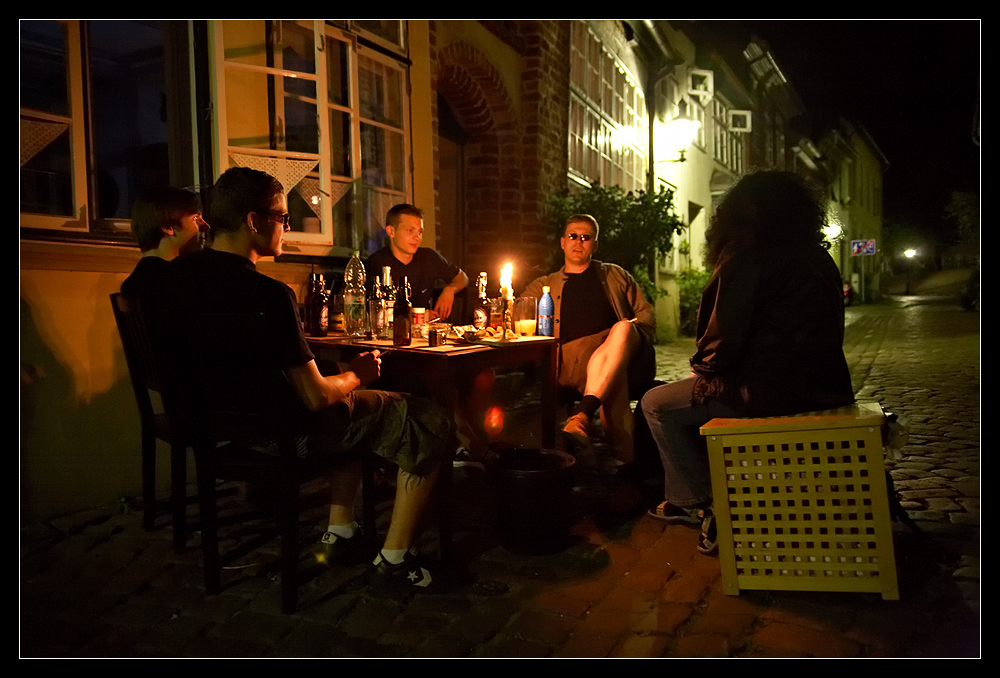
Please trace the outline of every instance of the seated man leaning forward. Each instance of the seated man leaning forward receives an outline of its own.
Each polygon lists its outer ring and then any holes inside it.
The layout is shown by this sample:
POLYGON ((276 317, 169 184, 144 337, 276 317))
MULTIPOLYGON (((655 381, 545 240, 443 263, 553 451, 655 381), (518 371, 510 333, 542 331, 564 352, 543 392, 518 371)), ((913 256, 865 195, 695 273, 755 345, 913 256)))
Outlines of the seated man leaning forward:
MULTIPOLYGON (((224 398, 241 407, 251 407, 273 421, 294 423, 301 455, 338 455, 346 461, 331 477, 332 496, 327 531, 323 538, 330 561, 356 555, 363 543, 353 511, 361 479, 361 463, 353 455, 362 450, 380 455, 399 467, 394 509, 384 547, 375 559, 369 586, 376 592, 424 591, 432 579, 427 567, 411 548, 418 520, 429 499, 445 451, 451 443, 451 424, 446 412, 432 403, 388 392, 356 389, 378 378, 380 367, 379 351, 360 354, 341 375, 322 376, 303 334, 295 294, 288 286, 257 271, 258 258, 281 255, 289 218, 286 196, 280 183, 268 174, 247 168, 232 168, 222 175, 213 189, 211 207, 215 236, 209 249, 173 261, 174 274, 184 292, 179 321, 203 327, 210 317, 221 312, 263 317, 262 325, 228 344, 230 355, 209 359, 208 368, 224 371, 226 383, 243 387, 227 388, 224 398), (223 361, 240 369, 217 367, 223 361)), ((271 446, 261 440, 261 450, 271 446)))
POLYGON ((209 226, 203 218, 201 202, 197 195, 189 190, 170 187, 164 187, 148 191, 138 198, 133 206, 131 227, 142 252, 142 257, 133 271, 121 286, 121 293, 128 297, 146 299, 164 292, 170 287, 163 282, 168 269, 167 263, 180 255, 193 253, 202 249, 209 226))
POLYGON ((579 214, 569 217, 560 243, 565 256, 565 266, 559 271, 533 281, 524 291, 525 295, 541 298, 543 286, 548 286, 554 302, 554 334, 560 343, 559 384, 577 389, 584 395, 576 411, 566 422, 564 433, 571 443, 588 445, 590 419, 600 410, 601 420, 618 461, 627 464, 634 461, 633 420, 629 405, 629 380, 634 388, 649 387, 654 376, 653 337, 655 324, 653 307, 644 297, 635 279, 619 266, 591 259, 598 247, 599 225, 591 215, 579 214))
POLYGON ((387 212, 385 229, 389 239, 389 244, 371 255, 365 263, 367 279, 367 293, 371 295, 373 285, 379 278, 383 266, 391 266, 393 283, 398 286, 406 275, 411 288, 411 302, 414 308, 430 308, 432 293, 439 282, 446 283, 429 314, 430 319, 440 318, 447 319, 451 314, 456 293, 468 286, 468 277, 459 267, 451 263, 435 250, 421 247, 423 235, 423 217, 421 209, 406 203, 396 205, 387 212))

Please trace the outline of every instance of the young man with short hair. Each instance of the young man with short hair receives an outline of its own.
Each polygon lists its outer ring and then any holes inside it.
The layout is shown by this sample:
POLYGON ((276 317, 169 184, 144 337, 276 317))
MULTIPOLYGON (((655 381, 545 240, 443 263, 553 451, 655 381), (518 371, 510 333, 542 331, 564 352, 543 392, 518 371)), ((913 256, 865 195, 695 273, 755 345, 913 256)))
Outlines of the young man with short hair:
POLYGON ((420 209, 410 204, 403 203, 394 206, 387 212, 385 229, 389 239, 388 245, 370 256, 365 263, 369 294, 384 265, 391 267, 393 284, 400 285, 405 275, 411 287, 411 302, 414 307, 429 308, 430 319, 439 318, 446 319, 451 315, 455 294, 468 286, 468 277, 459 267, 448 261, 435 250, 421 247, 423 235, 423 215, 420 209), (438 282, 444 282, 445 286, 431 310, 432 294, 438 282))
POLYGON ((226 312, 255 314, 265 318, 261 331, 234 337, 224 363, 246 367, 226 376, 245 388, 230 389, 226 395, 244 406, 291 424, 305 435, 299 438, 300 455, 342 455, 347 463, 331 477, 332 493, 328 529, 322 540, 332 561, 356 552, 362 541, 353 512, 361 478, 361 461, 349 461, 360 449, 384 457, 399 467, 394 511, 384 546, 377 558, 370 585, 378 592, 424 591, 431 581, 430 572, 411 549, 418 519, 429 499, 444 451, 452 444, 450 419, 445 411, 430 403, 395 393, 357 389, 378 378, 381 361, 377 350, 357 356, 342 374, 322 376, 303 333, 295 294, 288 286, 255 270, 260 257, 281 255, 289 218, 286 196, 280 183, 268 174, 247 168, 232 168, 222 175, 211 192, 214 239, 208 250, 175 261, 176 276, 186 291, 180 309, 186 322, 198 323, 200 314, 226 312))
POLYGON ((209 227, 202 215, 202 205, 197 195, 189 190, 170 187, 162 187, 145 192, 138 198, 133 206, 131 227, 142 252, 142 257, 129 277, 122 283, 121 290, 124 296, 143 299, 164 292, 169 285, 165 281, 168 271, 167 263, 180 255, 193 253, 202 249, 209 227))

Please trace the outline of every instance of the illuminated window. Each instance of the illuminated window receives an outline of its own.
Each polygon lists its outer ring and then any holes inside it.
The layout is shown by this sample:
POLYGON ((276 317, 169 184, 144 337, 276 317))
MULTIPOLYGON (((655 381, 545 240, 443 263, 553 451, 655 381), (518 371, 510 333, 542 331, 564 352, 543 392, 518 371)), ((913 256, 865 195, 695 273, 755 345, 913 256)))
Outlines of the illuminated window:
POLYGON ((715 160, 737 174, 742 172, 744 167, 744 148, 742 135, 730 129, 730 107, 720 95, 716 94, 712 101, 713 113, 713 153, 715 160))
MULTIPOLYGON (((292 230, 285 239, 292 243, 374 251, 388 207, 407 200, 409 146, 405 67, 395 59, 359 44, 355 35, 320 21, 263 20, 210 21, 215 48, 213 55, 219 94, 217 106, 217 166, 223 169, 237 165, 268 171, 280 180, 288 193, 292 230)), ((390 42, 402 41, 400 21, 366 23, 365 29, 390 42)))
POLYGON ((647 168, 648 120, 644 93, 635 79, 612 53, 604 47, 583 21, 574 21, 572 30, 569 144, 569 179, 584 185, 599 183, 603 185, 617 185, 627 191, 645 189, 647 168))

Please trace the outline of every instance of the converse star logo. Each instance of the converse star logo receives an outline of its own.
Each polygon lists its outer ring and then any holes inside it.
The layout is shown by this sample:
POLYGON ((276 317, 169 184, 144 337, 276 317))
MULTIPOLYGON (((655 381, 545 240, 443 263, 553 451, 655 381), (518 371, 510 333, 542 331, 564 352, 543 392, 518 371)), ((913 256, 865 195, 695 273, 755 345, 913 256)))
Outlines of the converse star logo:
POLYGON ((427 587, 431 584, 432 578, 429 571, 424 568, 419 568, 419 571, 415 570, 408 572, 408 580, 416 586, 421 587, 427 587))

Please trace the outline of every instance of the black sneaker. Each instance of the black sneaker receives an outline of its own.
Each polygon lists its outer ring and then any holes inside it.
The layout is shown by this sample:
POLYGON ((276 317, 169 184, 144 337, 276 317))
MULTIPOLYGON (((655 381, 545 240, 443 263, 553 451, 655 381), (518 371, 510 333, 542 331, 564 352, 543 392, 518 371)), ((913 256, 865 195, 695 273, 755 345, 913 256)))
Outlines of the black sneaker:
POLYGON ((320 542, 320 547, 324 562, 328 564, 358 564, 366 560, 366 549, 367 543, 360 527, 351 538, 341 537, 329 531, 325 532, 320 542))
POLYGON ((368 591, 374 595, 395 596, 402 596, 418 593, 424 593, 435 592, 439 587, 439 582, 435 580, 425 560, 414 548, 406 553, 403 561, 398 564, 392 564, 385 560, 380 552, 377 557, 369 576, 368 591))

